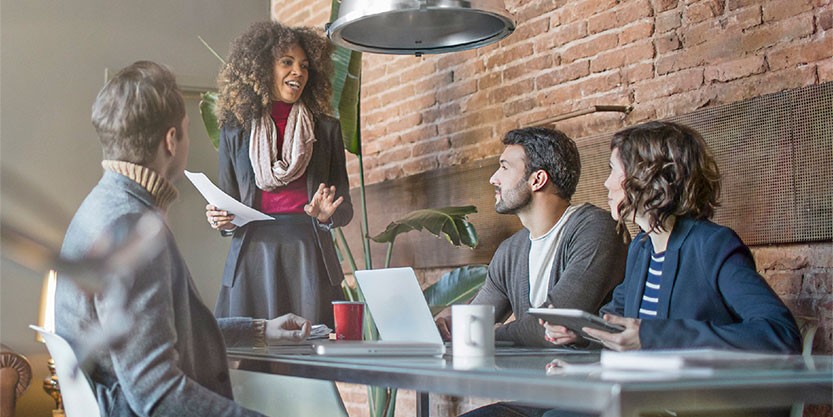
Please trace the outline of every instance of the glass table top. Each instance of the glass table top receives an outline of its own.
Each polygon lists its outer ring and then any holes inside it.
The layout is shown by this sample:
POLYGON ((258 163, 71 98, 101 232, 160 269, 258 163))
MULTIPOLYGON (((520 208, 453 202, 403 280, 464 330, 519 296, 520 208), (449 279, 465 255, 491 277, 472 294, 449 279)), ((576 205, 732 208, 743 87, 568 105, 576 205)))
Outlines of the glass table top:
POLYGON ((257 349, 228 349, 230 367, 248 371, 398 388, 460 396, 470 396, 517 401, 525 404, 596 413, 606 417, 620 417, 632 415, 638 410, 676 409, 681 410, 736 409, 747 407, 783 407, 799 402, 830 404, 833 396, 833 356, 815 356, 811 357, 750 354, 748 358, 735 353, 729 358, 718 358, 671 370, 624 370, 599 365, 601 352, 557 349, 498 348, 493 358, 464 358, 447 355, 440 357, 369 356, 323 356, 312 354, 311 347, 295 346, 257 349))
POLYGON ((374 356, 327 356, 311 354, 299 354, 304 348, 291 351, 284 347, 256 349, 228 349, 232 359, 258 359, 266 362, 277 361, 299 365, 303 364, 346 369, 360 369, 365 371, 442 374, 451 373, 473 376, 508 376, 550 380, 567 379, 572 383, 595 382, 663 383, 684 381, 695 382, 699 380, 751 383, 762 380, 793 379, 811 379, 833 383, 833 356, 762 355, 752 354, 746 359, 703 361, 674 370, 652 370, 649 363, 644 369, 623 369, 604 367, 599 364, 600 351, 584 351, 561 349, 498 348, 494 357, 482 358, 464 358, 447 355, 440 357, 374 356))

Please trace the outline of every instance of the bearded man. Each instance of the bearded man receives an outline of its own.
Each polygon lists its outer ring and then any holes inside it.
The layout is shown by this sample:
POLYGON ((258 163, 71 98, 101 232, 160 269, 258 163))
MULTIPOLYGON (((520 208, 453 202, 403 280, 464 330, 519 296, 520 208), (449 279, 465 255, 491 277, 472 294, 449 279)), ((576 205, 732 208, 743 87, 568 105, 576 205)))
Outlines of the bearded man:
MULTIPOLYGON (((623 280, 627 250, 626 239, 616 231, 616 225, 608 212, 588 203, 573 205, 571 199, 579 180, 581 165, 578 150, 573 140, 560 131, 544 128, 534 127, 509 131, 502 140, 505 147, 499 161, 499 167, 489 180, 495 188, 496 208, 497 213, 517 215, 524 228, 501 243, 491 261, 486 282, 471 303, 493 305, 498 326, 495 331, 496 341, 512 341, 516 346, 553 347, 545 337, 545 329, 527 312, 529 308, 547 307, 580 309, 595 314, 614 288, 623 280), (513 315, 514 321, 506 322, 513 315)), ((450 339, 450 317, 447 313, 436 320, 444 339, 450 339)))

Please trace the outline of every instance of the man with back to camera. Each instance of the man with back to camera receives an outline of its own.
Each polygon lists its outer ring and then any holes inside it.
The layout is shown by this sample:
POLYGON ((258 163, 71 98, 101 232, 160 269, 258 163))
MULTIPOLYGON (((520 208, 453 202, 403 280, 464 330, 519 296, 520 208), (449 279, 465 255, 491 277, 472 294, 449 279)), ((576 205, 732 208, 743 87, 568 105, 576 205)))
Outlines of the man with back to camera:
MULTIPOLYGON (((161 233, 152 238, 158 250, 150 261, 137 265, 130 282, 109 281, 100 292, 91 295, 66 276, 59 275, 56 291, 56 332, 68 340, 74 351, 91 355, 82 359, 93 366, 89 371, 102 416, 261 416, 234 404, 224 345, 262 345, 279 340, 304 340, 309 334, 309 322, 291 313, 272 320, 244 318, 215 319, 198 295, 187 267, 168 228, 161 233), (90 334, 121 334, 119 338, 91 352, 90 334)), ((92 119, 103 148, 103 176, 81 205, 69 226, 61 251, 61 257, 73 261, 94 256, 102 241, 110 240, 114 248, 127 241, 141 219, 151 216, 165 223, 167 206, 178 196, 173 182, 182 176, 189 153, 188 119, 182 95, 170 70, 152 62, 139 61, 123 69, 100 91, 93 106, 92 119)))
MULTIPOLYGON (((495 329, 495 340, 510 341, 519 346, 552 347, 537 319, 527 314, 529 307, 576 308, 595 314, 615 286, 623 279, 627 247, 623 236, 616 232, 616 224, 607 212, 590 204, 572 205, 570 201, 580 177, 580 157, 575 143, 562 132, 545 128, 535 127, 512 130, 501 140, 505 147, 499 161, 500 166, 489 180, 495 186, 496 212, 503 214, 516 214, 525 227, 501 243, 490 263, 486 282, 470 304, 494 304, 496 322, 502 324, 495 329), (503 324, 513 314, 517 320, 503 324)), ((450 339, 450 317, 447 312, 436 320, 444 339, 450 339)))

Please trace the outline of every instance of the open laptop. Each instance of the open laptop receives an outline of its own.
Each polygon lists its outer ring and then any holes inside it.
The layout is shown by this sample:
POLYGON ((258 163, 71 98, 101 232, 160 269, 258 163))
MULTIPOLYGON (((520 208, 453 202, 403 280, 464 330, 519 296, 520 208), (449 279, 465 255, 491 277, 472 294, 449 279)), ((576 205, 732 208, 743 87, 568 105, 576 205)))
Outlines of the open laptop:
POLYGON ((379 332, 380 341, 330 341, 314 343, 316 353, 324 355, 392 355, 415 356, 439 356, 445 352, 445 347, 412 267, 371 270, 356 271, 355 278, 365 298, 366 308, 373 317, 379 332))

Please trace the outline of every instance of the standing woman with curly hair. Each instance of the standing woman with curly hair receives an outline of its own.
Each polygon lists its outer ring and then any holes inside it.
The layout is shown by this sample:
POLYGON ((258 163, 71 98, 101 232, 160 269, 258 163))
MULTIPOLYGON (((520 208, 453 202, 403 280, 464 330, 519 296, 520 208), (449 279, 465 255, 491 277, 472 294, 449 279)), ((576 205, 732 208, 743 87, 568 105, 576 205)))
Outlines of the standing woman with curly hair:
MULTIPOLYGON (((623 130, 615 134, 611 143, 610 174, 605 183, 612 216, 622 228, 626 221, 633 221, 642 230, 629 247, 624 282, 615 289, 612 301, 600 310, 608 321, 625 326, 622 333, 609 333, 587 328, 587 333, 599 339, 606 347, 617 350, 689 348, 714 348, 799 354, 801 346, 799 333, 791 313, 758 273, 750 251, 733 230, 708 221, 718 204, 720 177, 717 165, 701 135, 691 127, 669 122, 651 122, 623 130)), ((567 340, 575 335, 562 327, 545 325, 550 336, 567 340)))
POLYGON ((216 317, 243 316, 269 318, 293 312, 319 323, 333 324, 331 300, 340 299, 343 276, 329 230, 349 223, 353 215, 339 121, 327 115, 330 109, 332 63, 330 58, 331 44, 313 29, 287 27, 275 22, 258 22, 232 43, 229 59, 219 76, 218 116, 221 128, 219 152, 219 185, 225 192, 249 206, 272 216, 276 220, 253 222, 238 228, 232 224, 233 214, 210 205, 206 206, 206 216, 211 227, 232 238, 215 312, 216 317))

